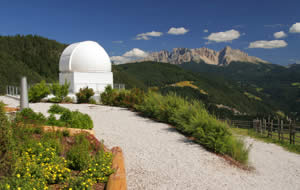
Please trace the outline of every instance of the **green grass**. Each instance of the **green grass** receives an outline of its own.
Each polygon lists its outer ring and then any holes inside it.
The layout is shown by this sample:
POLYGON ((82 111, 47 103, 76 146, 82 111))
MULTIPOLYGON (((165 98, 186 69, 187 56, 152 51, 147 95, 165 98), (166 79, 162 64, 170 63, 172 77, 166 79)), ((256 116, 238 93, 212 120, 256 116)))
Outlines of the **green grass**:
MULTIPOLYGON (((282 147, 286 150, 299 154, 300 154, 300 145, 298 144, 294 144, 296 145, 289 144, 288 140, 280 141, 278 139, 278 134, 274 132, 273 134, 273 138, 272 139, 266 136, 267 135, 262 135, 257 133, 252 129, 231 128, 230 129, 234 135, 235 134, 246 136, 249 136, 258 140, 268 143, 273 143, 278 145, 282 147)), ((284 134, 284 137, 287 138, 289 137, 288 134, 284 134)), ((300 140, 299 138, 297 139, 294 140, 300 140)))
POLYGON ((259 92, 263 91, 265 89, 261 88, 256 88, 256 91, 259 92))
POLYGON ((295 82, 291 84, 292 86, 299 87, 300 89, 300 82, 295 82))
POLYGON ((262 100, 261 98, 254 95, 250 93, 246 92, 243 93, 249 98, 252 99, 259 101, 263 101, 262 100))

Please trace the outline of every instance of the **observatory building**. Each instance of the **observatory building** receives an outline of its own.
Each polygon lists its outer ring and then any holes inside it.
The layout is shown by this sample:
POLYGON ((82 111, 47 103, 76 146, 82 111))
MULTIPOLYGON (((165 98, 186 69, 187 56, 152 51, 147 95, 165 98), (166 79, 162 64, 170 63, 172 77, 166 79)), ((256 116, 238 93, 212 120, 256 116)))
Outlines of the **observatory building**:
POLYGON ((93 89, 95 93, 95 96, 99 96, 100 93, 104 91, 106 86, 110 85, 113 86, 113 75, 111 71, 111 62, 109 57, 105 50, 97 42, 89 41, 84 41, 82 42, 74 43, 65 48, 60 58, 59 65, 59 83, 64 85, 65 81, 70 83, 69 91, 71 95, 79 92, 80 88, 88 87, 93 89))

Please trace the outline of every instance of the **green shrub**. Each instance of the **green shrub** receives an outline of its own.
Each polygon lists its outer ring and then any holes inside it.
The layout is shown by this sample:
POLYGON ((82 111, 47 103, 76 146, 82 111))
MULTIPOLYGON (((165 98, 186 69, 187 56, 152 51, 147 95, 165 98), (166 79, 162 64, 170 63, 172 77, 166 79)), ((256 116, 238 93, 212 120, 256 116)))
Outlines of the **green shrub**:
POLYGON ((4 174, 10 173, 12 172, 12 168, 11 166, 13 162, 13 156, 11 151, 10 151, 14 145, 14 141, 15 141, 13 133, 12 128, 5 113, 4 107, 4 103, 0 101, 0 175, 1 173, 4 174))
POLYGON ((226 124, 219 121, 207 113, 203 104, 197 101, 190 102, 171 93, 165 96, 163 96, 154 92, 150 92, 146 95, 142 104, 136 106, 136 109, 145 115, 173 125, 182 133, 195 137, 196 141, 203 146, 211 151, 222 154, 226 154, 243 163, 247 162, 249 150, 244 145, 243 141, 235 139, 235 137, 230 133, 229 128, 226 124))
POLYGON ((51 89, 52 93, 55 97, 50 100, 52 102, 59 103, 63 102, 63 100, 67 97, 69 90, 70 83, 65 82, 65 84, 63 85, 58 84, 60 83, 53 83, 51 87, 51 89))
POLYGON ((114 99, 113 94, 114 94, 114 90, 112 89, 111 85, 107 85, 109 86, 106 86, 105 91, 101 93, 100 98, 100 102, 103 102, 101 103, 107 105, 111 105, 114 103, 112 103, 114 99))
POLYGON ((59 104, 53 104, 48 111, 51 114, 48 119, 47 123, 48 125, 63 126, 73 128, 88 129, 92 129, 93 127, 93 122, 89 115, 81 113, 82 112, 76 111, 71 111, 68 109, 58 105, 59 104), (53 114, 59 114, 61 115, 58 121, 53 114))
POLYGON ((90 97, 92 97, 94 94, 94 92, 92 88, 91 88, 85 87, 87 88, 80 88, 80 90, 77 94, 76 92, 77 102, 78 103, 89 103, 90 97))
POLYGON ((38 113, 34 112, 31 108, 26 108, 16 114, 16 121, 28 124, 34 124, 41 125, 45 123, 47 119, 46 118, 42 113, 38 113))
POLYGON ((9 185, 11 185, 12 189, 16 189, 18 187, 26 189, 28 183, 25 182, 24 184, 20 183, 21 179, 26 179, 31 184, 31 188, 34 187, 41 187, 42 185, 60 183, 66 181, 70 175, 70 171, 67 167, 67 163, 64 158, 59 156, 58 152, 49 139, 38 143, 33 139, 31 143, 27 143, 27 148, 22 150, 21 155, 17 160, 15 166, 15 173, 12 177, 9 185))
POLYGON ((229 138, 228 139, 226 144, 227 146, 227 151, 226 153, 234 159, 240 162, 241 163, 245 164, 249 161, 248 160, 249 153, 251 146, 248 148, 246 148, 244 142, 240 139, 235 138, 232 136, 229 138))
POLYGON ((92 158, 91 159, 90 150, 90 144, 86 138, 85 135, 81 134, 76 136, 75 137, 75 143, 67 153, 67 158, 70 162, 69 161, 69 166, 71 169, 78 170, 82 170, 87 168, 92 158))
POLYGON ((96 104, 97 103, 96 100, 95 100, 91 98, 90 97, 89 104, 96 104))
POLYGON ((113 106, 118 106, 130 108, 135 108, 135 105, 140 104, 144 101, 144 92, 141 90, 136 88, 129 90, 131 91, 123 90, 118 90, 112 89, 112 87, 110 85, 106 87, 104 92, 102 93, 101 94, 101 100, 102 104, 113 106))
MULTIPOLYGON (((63 137, 69 135, 68 131, 59 132, 61 131, 42 133, 41 128, 30 125, 20 125, 16 122, 10 123, 7 119, 3 108, 3 104, 0 101, 0 174, 1 176, 0 189, 50 189, 54 188, 73 189, 91 189, 95 183, 103 183, 107 182, 109 175, 113 172, 112 167, 112 154, 100 151, 91 145, 85 133, 75 136, 75 143, 66 154, 67 160, 63 157, 62 152, 66 147, 63 147, 63 137), (72 172, 68 167, 81 171, 79 172, 72 172), (95 151, 99 151, 95 155, 90 154, 95 151)), ((29 109, 21 113, 30 118, 36 118, 38 114, 29 109)), ((18 115, 23 119, 21 114, 18 115)), ((66 112, 70 112, 68 109, 66 112)))
POLYGON ((65 122, 67 127, 75 128, 86 129, 92 129, 93 127, 93 122, 90 117, 89 115, 81 113, 82 112, 76 111, 67 111, 63 113, 60 118, 60 121, 65 122))
POLYGON ((194 137, 195 141, 211 151, 222 154, 226 154, 238 161, 242 163, 246 163, 248 158, 249 151, 241 140, 238 140, 230 133, 228 125, 219 121, 213 116, 206 111, 204 104, 198 101, 188 100, 180 97, 173 93, 170 93, 164 96, 154 91, 150 91, 146 94, 134 88, 132 91, 116 91, 110 88, 112 87, 107 87, 104 93, 101 94, 102 103, 109 105, 133 108, 142 113, 144 116, 156 119, 156 120, 174 125, 179 132, 194 137))
POLYGON ((69 111, 69 109, 63 107, 58 105, 59 104, 53 104, 48 111, 48 113, 55 114, 61 114, 66 111, 69 111))
POLYGON ((81 172, 80 173, 79 177, 75 178, 71 178, 68 188, 77 189, 91 189, 92 185, 96 183, 105 183, 108 181, 109 177, 114 171, 111 167, 112 165, 112 157, 113 159, 112 153, 106 152, 105 152, 101 150, 90 160, 89 161, 87 168, 81 172))
POLYGON ((70 97, 66 96, 61 103, 72 103, 75 101, 70 97))
POLYGON ((127 92, 124 102, 124 105, 128 108, 135 108, 135 105, 138 105, 143 103, 145 96, 145 94, 143 90, 136 88, 134 88, 130 90, 128 94, 127 92))
POLYGON ((66 123, 60 120, 57 120, 54 114, 50 114, 50 115, 47 119, 46 123, 44 124, 51 126, 58 126, 62 127, 66 126, 66 123))
POLYGON ((47 97, 50 93, 50 89, 49 87, 44 80, 40 82, 41 83, 36 84, 30 88, 28 94, 30 103, 31 102, 40 102, 43 98, 47 97))

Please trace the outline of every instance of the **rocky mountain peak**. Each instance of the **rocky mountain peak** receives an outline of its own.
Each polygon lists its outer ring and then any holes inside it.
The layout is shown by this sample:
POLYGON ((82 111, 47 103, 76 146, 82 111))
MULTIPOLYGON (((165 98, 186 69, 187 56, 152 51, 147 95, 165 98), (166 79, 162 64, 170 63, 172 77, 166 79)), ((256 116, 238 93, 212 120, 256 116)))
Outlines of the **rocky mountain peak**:
POLYGON ((234 61, 246 62, 255 63, 267 63, 267 62, 256 57, 250 56, 246 53, 242 51, 237 49, 233 49, 229 46, 227 46, 218 52, 205 47, 193 49, 183 48, 175 48, 170 52, 163 50, 159 52, 154 52, 144 59, 138 61, 148 61, 167 62, 173 64, 181 64, 187 62, 195 62, 197 63, 204 62, 208 64, 219 65, 227 65, 234 61))

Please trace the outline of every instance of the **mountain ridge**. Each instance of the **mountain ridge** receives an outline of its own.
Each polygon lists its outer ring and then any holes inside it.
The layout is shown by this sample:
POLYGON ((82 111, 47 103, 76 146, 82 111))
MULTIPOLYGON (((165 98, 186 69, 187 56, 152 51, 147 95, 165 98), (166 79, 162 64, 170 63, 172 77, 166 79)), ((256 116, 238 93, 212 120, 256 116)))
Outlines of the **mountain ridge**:
POLYGON ((154 52, 150 53, 147 57, 134 61, 136 62, 149 61, 153 61, 167 63, 176 64, 180 64, 188 62, 193 62, 198 63, 203 62, 207 64, 213 65, 224 66, 231 64, 230 63, 235 61, 253 63, 270 63, 257 57, 251 56, 244 52, 238 49, 233 49, 229 46, 227 46, 220 51, 216 51, 205 47, 192 49, 184 48, 175 48, 171 51, 163 50, 158 52, 154 52))

